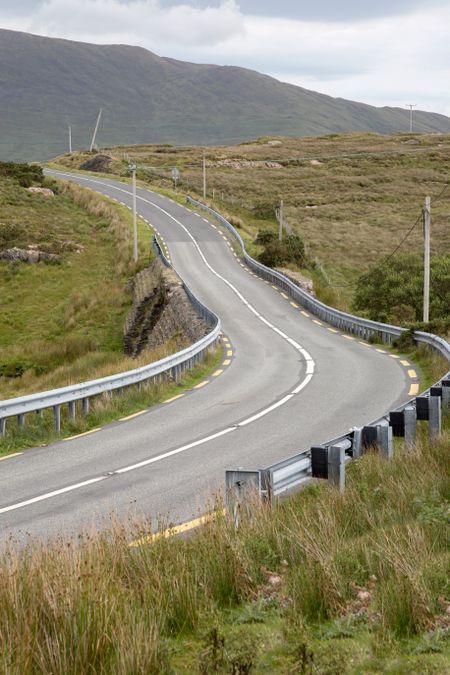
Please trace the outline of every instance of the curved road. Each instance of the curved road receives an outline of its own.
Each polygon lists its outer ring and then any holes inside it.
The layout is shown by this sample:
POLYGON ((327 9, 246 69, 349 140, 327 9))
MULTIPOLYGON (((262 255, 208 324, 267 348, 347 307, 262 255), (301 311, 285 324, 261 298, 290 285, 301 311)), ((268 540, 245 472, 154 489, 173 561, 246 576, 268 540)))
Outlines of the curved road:
MULTIPOLYGON (((46 538, 61 533, 69 536, 86 527, 107 525, 112 511, 122 518, 146 515, 156 519, 161 515, 176 522, 187 521, 205 510, 205 502, 223 489, 225 468, 260 468, 343 433, 352 426, 366 423, 407 399, 411 382, 406 368, 397 359, 340 334, 304 315, 274 288, 242 267, 220 229, 201 215, 148 190, 138 189, 138 212, 158 230, 167 243, 174 266, 200 300, 221 317, 223 331, 232 344, 233 360, 219 377, 210 379, 209 384, 170 403, 162 404, 133 419, 110 424, 90 435, 28 451, 0 462, 0 521, 3 540, 11 536, 20 542, 29 535, 46 538)), ((56 176, 74 181, 131 206, 130 186, 116 181, 54 172, 56 176)))

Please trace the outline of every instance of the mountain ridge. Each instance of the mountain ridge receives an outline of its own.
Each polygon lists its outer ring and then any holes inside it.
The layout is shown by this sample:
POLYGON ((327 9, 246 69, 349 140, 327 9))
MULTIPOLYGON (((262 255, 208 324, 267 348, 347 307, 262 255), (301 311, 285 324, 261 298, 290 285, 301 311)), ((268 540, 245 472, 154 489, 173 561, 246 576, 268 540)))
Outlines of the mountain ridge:
MULTIPOLYGON (((0 29, 0 159, 45 160, 68 149, 68 125, 72 127, 74 149, 88 147, 99 108, 104 109, 97 143, 102 146, 147 143, 199 144, 212 145, 271 135, 304 136, 351 131, 371 131, 386 133, 409 129, 409 112, 403 109, 387 107, 379 108, 341 98, 336 98, 279 81, 269 76, 241 67, 190 63, 159 56, 142 47, 126 45, 99 45, 0 29)), ((414 111, 415 132, 450 132, 450 118, 434 113, 414 111)))

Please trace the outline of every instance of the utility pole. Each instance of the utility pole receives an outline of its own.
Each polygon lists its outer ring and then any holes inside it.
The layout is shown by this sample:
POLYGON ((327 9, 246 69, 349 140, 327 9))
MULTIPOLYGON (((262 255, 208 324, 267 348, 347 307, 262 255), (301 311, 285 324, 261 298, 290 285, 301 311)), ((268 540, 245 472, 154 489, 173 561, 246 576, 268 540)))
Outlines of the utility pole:
POLYGON ((136 172, 137 168, 136 164, 129 164, 129 167, 128 167, 132 174, 132 202, 133 224, 133 259, 136 264, 138 261, 138 255, 137 232, 137 220, 136 197, 136 172))
POLYGON ((207 190, 207 186, 206 167, 206 152, 207 151, 203 150, 203 199, 206 200, 207 190))
POLYGON ((96 123, 95 128, 92 139, 90 147, 90 151, 92 151, 94 147, 95 142, 98 129, 102 113, 102 109, 100 108, 96 123))
POLYGON ((68 127, 69 139, 69 152, 71 155, 72 151, 72 130, 71 126, 68 127))
POLYGON ((430 287, 430 231, 431 209, 431 198, 426 196, 423 212, 424 242, 424 282, 423 289, 424 287, 423 308, 423 319, 424 323, 429 323, 429 309, 430 287))
POLYGON ((283 233, 283 207, 284 205, 283 200, 280 200, 280 204, 279 208, 276 208, 275 211, 276 217, 278 221, 279 227, 279 235, 278 237, 280 242, 282 241, 283 233))
POLYGON ((416 106, 417 108, 417 104, 407 104, 406 107, 410 109, 410 133, 414 132, 413 131, 413 110, 416 106))

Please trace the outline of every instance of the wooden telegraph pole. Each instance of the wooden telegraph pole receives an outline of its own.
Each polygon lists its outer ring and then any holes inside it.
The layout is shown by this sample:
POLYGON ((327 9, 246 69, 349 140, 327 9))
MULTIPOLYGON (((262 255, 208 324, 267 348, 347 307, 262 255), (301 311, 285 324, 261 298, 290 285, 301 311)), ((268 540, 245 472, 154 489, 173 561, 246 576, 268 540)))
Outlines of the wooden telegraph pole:
POLYGON ((430 287, 430 231, 431 209, 431 198, 426 196, 423 212, 424 244, 424 281, 423 288, 424 292, 423 301, 423 319, 424 323, 429 323, 429 309, 430 287))

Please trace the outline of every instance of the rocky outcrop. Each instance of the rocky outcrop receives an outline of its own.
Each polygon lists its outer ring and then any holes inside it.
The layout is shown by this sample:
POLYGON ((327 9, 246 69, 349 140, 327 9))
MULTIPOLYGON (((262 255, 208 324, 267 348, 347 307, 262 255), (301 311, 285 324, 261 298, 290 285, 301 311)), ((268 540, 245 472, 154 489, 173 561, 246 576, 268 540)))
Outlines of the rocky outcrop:
POLYGON ((0 250, 0 260, 14 262, 37 263, 43 261, 55 263, 59 261, 59 256, 55 254, 44 252, 32 247, 25 249, 15 247, 8 249, 0 250))
POLYGON ((35 194, 39 194, 47 198, 51 198, 55 196, 54 191, 48 188, 38 187, 29 187, 25 189, 30 193, 35 194))
POLYGON ((315 296, 314 288, 312 280, 305 277, 299 273, 285 268, 277 268, 277 271, 283 274, 291 280, 295 284, 303 290, 307 292, 313 296, 315 296))
POLYGON ((102 154, 98 154, 93 157, 82 164, 79 168, 85 170, 96 172, 107 173, 111 173, 110 166, 112 159, 110 156, 102 154))
POLYGON ((180 344, 191 343, 195 342, 207 333, 209 329, 193 308, 179 279, 173 271, 163 267, 159 261, 155 260, 150 267, 135 276, 133 294, 133 305, 126 320, 124 331, 124 350, 126 354, 137 357, 145 348, 154 348, 163 344, 168 340, 176 337, 180 344))

